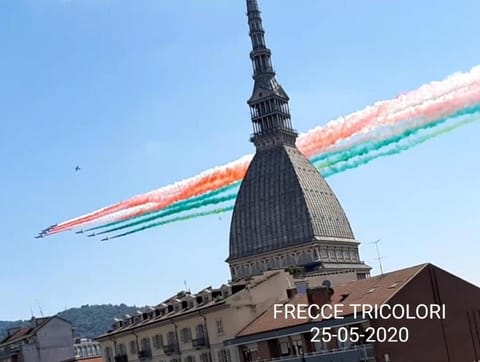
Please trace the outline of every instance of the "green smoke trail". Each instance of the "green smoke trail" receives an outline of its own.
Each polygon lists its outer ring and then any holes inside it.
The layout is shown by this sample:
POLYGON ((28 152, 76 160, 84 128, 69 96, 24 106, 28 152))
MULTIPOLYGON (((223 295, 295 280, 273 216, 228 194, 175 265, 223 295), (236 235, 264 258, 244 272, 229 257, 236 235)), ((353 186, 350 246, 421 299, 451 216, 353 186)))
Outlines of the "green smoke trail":
POLYGON ((110 237, 102 240, 107 240, 122 237, 129 235, 148 229, 155 227, 161 226, 169 223, 186 220, 194 218, 206 216, 231 211, 233 210, 233 205, 228 207, 220 208, 208 211, 191 214, 162 221, 146 225, 142 227, 134 229, 124 233, 115 235, 112 237, 110 237))
MULTIPOLYGON (((453 117, 445 117, 429 124, 407 130, 398 135, 379 141, 368 141, 353 147, 347 150, 335 152, 331 155, 332 160, 315 165, 325 178, 370 162, 377 158, 396 154, 409 149, 432 138, 436 137, 449 132, 461 126, 474 121, 478 119, 478 115, 473 111, 480 112, 480 106, 465 109, 457 113, 455 118, 459 118, 466 114, 471 114, 471 117, 463 121, 430 133, 421 137, 414 137, 420 132, 439 126, 449 120, 453 117), (394 149, 375 154, 375 152, 393 144, 397 144, 394 149), (410 139, 414 140, 404 145, 398 145, 398 143, 410 139), (349 163, 352 158, 367 156, 349 163)), ((139 216, 137 221, 128 223, 113 229, 107 230, 97 234, 102 234, 111 232, 134 226, 163 217, 201 207, 231 200, 236 197, 236 193, 217 198, 211 197, 232 188, 238 183, 210 192, 198 197, 179 202, 159 212, 152 212, 150 218, 145 215, 139 216)), ((119 224, 127 221, 120 221, 110 224, 119 224)))
POLYGON ((471 123, 480 119, 480 111, 459 122, 424 135, 415 137, 411 140, 407 139, 407 143, 400 145, 396 145, 395 148, 376 153, 372 152, 369 152, 351 161, 344 162, 339 165, 330 167, 325 169, 318 165, 317 169, 321 170, 324 177, 326 178, 331 176, 369 163, 378 158, 398 154, 411 148, 441 135, 448 133, 461 126, 471 123))
MULTIPOLYGON (((240 181, 239 181, 223 187, 217 190, 211 191, 201 195, 184 200, 178 201, 167 207, 159 210, 152 211, 124 220, 114 221, 84 230, 84 232, 93 231, 118 225, 127 222, 147 217, 163 217, 189 210, 193 208, 198 208, 207 205, 204 200, 209 200, 215 196, 227 191, 231 190, 240 185, 240 181)), ((214 204, 219 202, 213 201, 214 204)), ((236 193, 232 194, 236 196, 236 193)))
POLYGON ((367 141, 353 146, 348 149, 327 152, 311 158, 311 162, 315 164, 321 161, 326 161, 322 164, 322 168, 329 167, 339 162, 347 161, 350 158, 357 153, 364 153, 366 149, 376 150, 383 143, 387 144, 396 143, 405 138, 413 135, 421 131, 427 130, 441 125, 453 119, 480 111, 480 104, 475 104, 475 105, 464 108, 447 116, 438 119, 427 124, 407 129, 400 133, 383 140, 375 141, 367 141))
POLYGON ((236 193, 228 195, 214 198, 200 202, 193 205, 187 206, 183 206, 176 209, 171 209, 167 211, 158 213, 157 215, 152 215, 148 217, 143 217, 136 221, 128 222, 122 225, 118 226, 96 233, 89 235, 92 236, 100 235, 116 231, 131 227, 136 226, 143 223, 151 221, 168 216, 174 214, 190 210, 194 208, 199 208, 204 206, 216 204, 232 200, 236 198, 236 193))

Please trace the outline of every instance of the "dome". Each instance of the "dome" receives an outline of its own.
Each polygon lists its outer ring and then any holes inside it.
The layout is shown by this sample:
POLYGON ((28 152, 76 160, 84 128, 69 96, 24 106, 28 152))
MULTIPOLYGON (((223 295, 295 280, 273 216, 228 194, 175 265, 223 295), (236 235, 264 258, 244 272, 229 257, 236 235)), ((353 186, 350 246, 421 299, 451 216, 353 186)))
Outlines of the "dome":
POLYGON ((320 240, 339 240, 354 241, 354 235, 344 210, 330 187, 314 166, 295 146, 281 144, 270 148, 258 149, 250 165, 239 191, 233 213, 230 232, 230 254, 228 261, 274 251, 320 240))

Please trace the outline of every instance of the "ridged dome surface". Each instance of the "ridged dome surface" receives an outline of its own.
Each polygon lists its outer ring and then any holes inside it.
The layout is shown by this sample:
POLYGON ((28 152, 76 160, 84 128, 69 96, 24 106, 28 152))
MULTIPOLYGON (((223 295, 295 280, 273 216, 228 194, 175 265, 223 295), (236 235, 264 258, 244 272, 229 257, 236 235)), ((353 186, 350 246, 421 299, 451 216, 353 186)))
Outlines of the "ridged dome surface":
POLYGON ((236 201, 232 219, 230 234, 230 254, 228 261, 311 242, 319 238, 347 239, 355 240, 351 227, 344 211, 337 198, 325 180, 307 158, 295 147, 287 145, 279 145, 271 148, 258 149, 242 183, 236 201))

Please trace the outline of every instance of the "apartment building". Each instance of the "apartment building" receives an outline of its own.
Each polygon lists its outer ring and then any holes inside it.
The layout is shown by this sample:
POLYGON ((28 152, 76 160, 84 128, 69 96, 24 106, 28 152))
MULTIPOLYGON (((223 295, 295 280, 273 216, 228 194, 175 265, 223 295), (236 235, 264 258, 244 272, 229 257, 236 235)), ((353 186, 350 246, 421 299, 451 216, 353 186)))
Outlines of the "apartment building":
POLYGON ((73 329, 71 323, 57 316, 51 317, 33 318, 28 325, 21 327, 12 329, 8 331, 8 335, 0 342, 0 362, 60 362, 68 360, 73 360, 74 356, 73 341, 73 329))
POLYGON ((227 362, 239 360, 238 349, 223 345, 225 341, 234 338, 240 330, 266 310, 274 303, 287 298, 287 291, 294 283, 293 276, 283 271, 269 271, 245 281, 225 284, 217 288, 208 287, 194 294, 187 291, 180 292, 156 306, 139 311, 134 315, 127 315, 123 318, 116 320, 112 330, 96 339, 100 344, 105 362, 149 361, 164 362, 227 362))
POLYGON ((431 264, 424 264, 365 279, 336 285, 332 288, 319 286, 309 289, 304 293, 291 292, 287 304, 297 307, 301 305, 341 305, 337 318, 304 319, 275 317, 274 305, 239 332, 235 338, 225 342, 226 346, 239 348, 240 362, 283 360, 290 362, 353 362, 366 361, 389 362, 427 362, 480 361, 480 288, 465 281, 431 264), (354 313, 355 305, 370 306, 396 306, 396 314, 388 315, 388 310, 383 314, 354 313), (437 305, 444 305, 444 314, 428 313, 428 308, 435 312, 437 305), (401 318, 402 311, 409 312, 401 318))

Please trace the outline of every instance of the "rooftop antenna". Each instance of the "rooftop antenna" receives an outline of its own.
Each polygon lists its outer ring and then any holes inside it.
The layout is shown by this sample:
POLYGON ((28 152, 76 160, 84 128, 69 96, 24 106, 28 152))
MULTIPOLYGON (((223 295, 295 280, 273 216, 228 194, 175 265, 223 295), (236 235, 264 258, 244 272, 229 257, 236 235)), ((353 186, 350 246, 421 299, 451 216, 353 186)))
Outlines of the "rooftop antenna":
POLYGON ((38 308, 39 307, 40 314, 43 318, 44 316, 43 311, 39 302, 38 301, 37 299, 38 308))
POLYGON ((184 281, 185 291, 191 292, 189 291, 191 290, 187 287, 187 283, 185 279, 184 281))
POLYGON ((380 269, 381 275, 384 275, 382 264, 381 260, 382 262, 383 257, 380 256, 380 254, 378 244, 379 244, 381 240, 380 239, 369 243, 367 244, 375 244, 377 256, 376 260, 378 260, 380 269))

